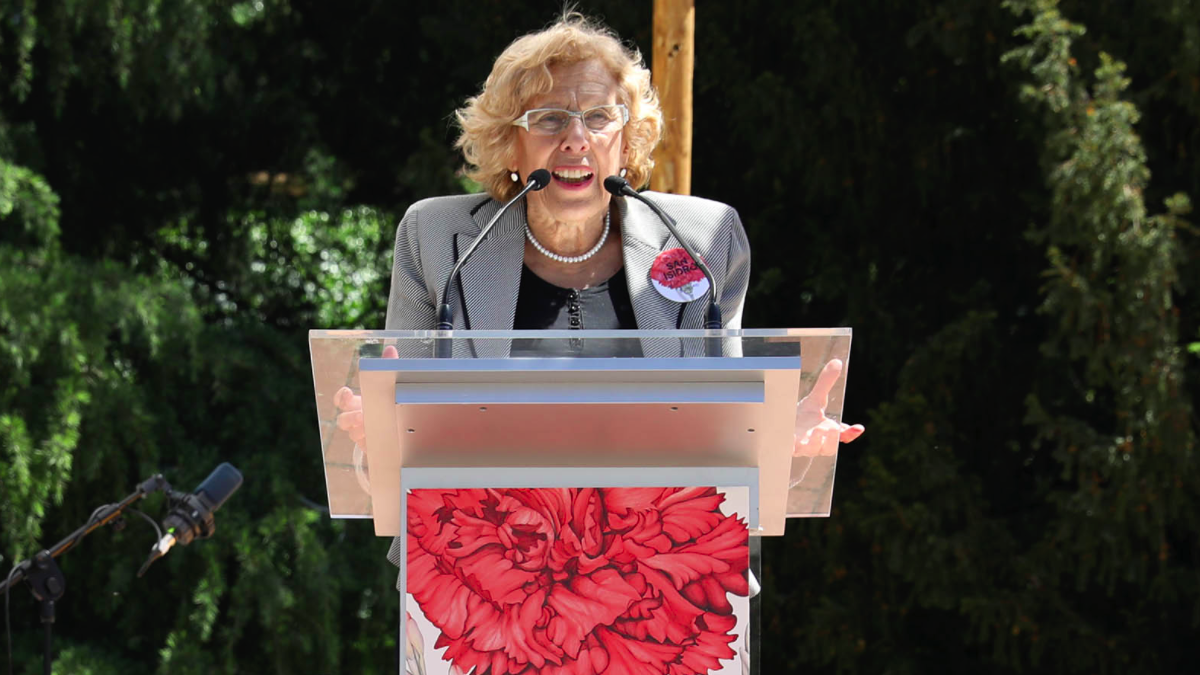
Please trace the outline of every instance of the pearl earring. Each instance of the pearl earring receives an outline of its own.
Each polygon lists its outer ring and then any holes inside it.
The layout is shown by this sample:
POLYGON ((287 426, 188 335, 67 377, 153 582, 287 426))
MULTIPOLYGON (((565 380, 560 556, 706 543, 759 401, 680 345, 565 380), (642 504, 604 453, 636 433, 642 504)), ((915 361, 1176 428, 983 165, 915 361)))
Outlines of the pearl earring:
POLYGON ((510 178, 513 183, 519 182, 519 176, 517 172, 516 171, 512 171, 511 173, 510 171, 510 178))
POLYGON ((620 177, 624 178, 625 177, 627 173, 627 169, 623 167, 623 168, 620 169, 619 173, 620 177))

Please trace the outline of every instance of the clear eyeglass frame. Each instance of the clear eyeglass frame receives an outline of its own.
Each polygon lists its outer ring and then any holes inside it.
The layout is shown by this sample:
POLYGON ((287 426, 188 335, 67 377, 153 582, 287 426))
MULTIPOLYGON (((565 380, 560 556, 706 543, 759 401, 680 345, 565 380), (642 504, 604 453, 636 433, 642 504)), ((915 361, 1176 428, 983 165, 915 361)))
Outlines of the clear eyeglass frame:
POLYGON ((628 124, 630 117, 628 107, 624 104, 610 104, 592 107, 579 112, 555 108, 541 108, 528 110, 510 124, 522 128, 534 135, 552 136, 561 133, 569 126, 571 118, 579 118, 584 128, 593 133, 611 133, 623 128, 628 124), (536 121, 531 124, 531 116, 537 118, 546 113, 560 113, 566 116, 564 121, 557 129, 548 129, 537 125, 536 121), (620 113, 619 118, 609 114, 598 129, 588 124, 589 114, 599 111, 609 112, 617 109, 620 113))

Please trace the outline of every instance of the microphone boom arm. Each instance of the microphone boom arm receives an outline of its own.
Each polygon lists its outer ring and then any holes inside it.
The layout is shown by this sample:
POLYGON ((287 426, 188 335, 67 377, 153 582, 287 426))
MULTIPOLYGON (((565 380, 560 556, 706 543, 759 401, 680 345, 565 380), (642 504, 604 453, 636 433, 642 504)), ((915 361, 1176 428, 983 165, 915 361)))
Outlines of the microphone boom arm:
MULTIPOLYGON (((33 596, 39 603, 39 616, 45 632, 43 652, 44 673, 52 672, 53 655, 51 647, 52 628, 56 618, 56 603, 65 592, 65 578, 54 559, 73 548, 82 539, 95 530, 115 520, 136 502, 154 492, 160 491, 171 492, 171 487, 161 474, 157 474, 139 484, 136 491, 117 503, 104 506, 94 512, 85 524, 50 548, 40 551, 32 558, 18 563, 0 584, 0 593, 4 594, 6 607, 5 618, 7 632, 7 600, 10 589, 23 581, 27 582, 33 596)), ((9 662, 11 671, 11 642, 9 648, 9 662)))
MULTIPOLYGON (((42 552, 53 558, 58 557, 71 549, 88 534, 120 517, 125 510, 141 499, 155 492, 170 492, 172 488, 161 474, 157 474, 139 484, 136 491, 117 503, 104 506, 81 527, 50 548, 42 552)), ((33 558, 17 564, 10 576, 0 583, 0 592, 7 592, 8 588, 19 584, 26 576, 33 563, 33 558)))
POLYGON ((711 296, 705 322, 705 329, 720 330, 723 326, 722 312, 720 308, 720 291, 715 279, 703 258, 696 253, 685 238, 680 235, 676 228, 676 221, 653 201, 633 189, 625 179, 618 176, 610 176, 604 182, 604 187, 612 194, 634 198, 651 208, 662 221, 709 281, 711 296))
POLYGON ((478 246, 484 240, 501 217, 515 203, 531 191, 541 190, 549 184, 550 178, 550 173, 543 168, 530 173, 528 182, 518 194, 503 205, 481 230, 479 235, 474 239, 463 254, 458 259, 447 278, 442 295, 442 301, 438 310, 438 317, 437 330, 453 330, 453 311, 450 301, 450 295, 454 279, 458 276, 462 267, 478 246))

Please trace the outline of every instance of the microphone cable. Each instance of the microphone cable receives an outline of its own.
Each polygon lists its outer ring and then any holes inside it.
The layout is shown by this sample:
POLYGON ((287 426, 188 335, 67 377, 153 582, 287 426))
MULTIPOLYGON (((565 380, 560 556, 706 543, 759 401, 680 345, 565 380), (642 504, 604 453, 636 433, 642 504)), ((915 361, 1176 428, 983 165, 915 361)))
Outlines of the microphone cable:
POLYGON ((703 258, 696 253, 686 239, 678 233, 675 220, 653 201, 633 189, 625 178, 613 174, 604 180, 604 188, 615 196, 624 196, 636 199, 647 205, 655 213, 681 245, 710 283, 710 300, 705 321, 705 329, 721 329, 723 325, 722 313, 719 305, 720 299, 720 291, 715 279, 703 258))
POLYGON ((531 191, 538 191, 548 186, 551 180, 550 172, 543 168, 531 172, 523 189, 514 197, 502 206, 482 229, 463 254, 459 258, 446 280, 442 297, 442 302, 438 310, 437 330, 453 330, 453 310, 450 303, 450 294, 452 290, 452 284, 463 266, 478 246, 487 236, 503 214, 515 203, 531 191))

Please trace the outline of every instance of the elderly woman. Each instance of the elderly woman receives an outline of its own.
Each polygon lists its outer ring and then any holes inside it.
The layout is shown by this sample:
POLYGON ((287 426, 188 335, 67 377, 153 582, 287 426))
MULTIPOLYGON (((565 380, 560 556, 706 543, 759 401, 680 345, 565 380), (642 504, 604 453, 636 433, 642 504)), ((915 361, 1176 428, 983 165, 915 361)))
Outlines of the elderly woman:
MULTIPOLYGON (((485 187, 486 194, 437 197, 413 204, 398 227, 386 327, 395 330, 427 330, 436 327, 438 306, 445 300, 452 302, 455 330, 561 329, 703 329, 707 302, 686 302, 651 281, 655 259, 682 245, 642 202, 610 195, 602 184, 609 175, 624 176, 632 186, 645 186, 653 166, 652 152, 662 136, 662 114, 640 55, 624 47, 611 33, 573 14, 544 30, 515 40, 497 59, 482 91, 456 113, 463 132, 457 142, 468 164, 468 175, 485 187), (533 171, 549 170, 549 185, 510 207, 463 268, 459 285, 444 299, 447 279, 458 258, 505 203, 520 192, 533 171)), ((653 198, 678 221, 678 231, 707 263, 718 287, 724 328, 740 328, 750 269, 749 243, 737 213, 728 205, 693 197, 659 194, 653 198)), ((862 427, 837 423, 824 416, 825 398, 841 370, 841 362, 831 362, 797 412, 797 454, 831 454, 839 439, 846 443, 861 434, 862 427)), ((360 399, 346 388, 337 394, 344 411, 339 422, 361 446, 364 440, 360 399)), ((394 545, 388 558, 399 565, 399 546, 394 545)), ((579 355, 587 355, 592 341, 586 341, 579 355)), ((384 356, 397 354, 390 346, 384 356)))
MULTIPOLYGON (((577 17, 569 17, 547 29, 518 39, 499 56, 481 92, 456 113, 463 132, 457 142, 469 165, 468 175, 485 187, 487 194, 431 198, 411 206, 398 229, 386 327, 390 329, 429 329, 435 327, 435 311, 451 268, 485 223, 522 188, 532 172, 543 168, 551 172, 550 184, 512 207, 464 266, 460 283, 451 294, 455 329, 671 329, 704 327, 705 302, 682 303, 655 290, 649 274, 656 257, 681 245, 648 207, 636 201, 611 197, 602 184, 610 175, 622 175, 636 188, 647 183, 653 165, 652 152, 662 136, 662 114, 640 55, 625 48, 615 37, 577 17)), ((749 246, 737 213, 727 205, 691 197, 656 195, 662 207, 678 220, 680 233, 708 263, 720 291, 724 328, 739 328, 749 277, 749 246)))
MULTIPOLYGON (((456 113, 463 132, 457 142, 468 164, 468 175, 485 187, 487 194, 438 197, 420 201, 409 209, 398 227, 386 329, 432 330, 447 278, 457 259, 508 199, 516 195, 534 170, 550 170, 551 182, 508 210, 462 270, 461 281, 451 295, 455 329, 692 329, 704 327, 705 302, 685 303, 656 287, 649 275, 657 257, 682 245, 644 203, 610 195, 602 186, 606 176, 623 175, 633 186, 645 186, 653 166, 652 152, 662 136, 662 114, 640 55, 624 47, 612 33, 573 14, 546 29, 515 40, 497 59, 482 91, 456 113)), ((720 290, 723 328, 740 328, 751 263, 747 239, 736 210, 726 205, 694 197, 658 194, 653 198, 678 221, 678 231, 707 263, 720 290)), ((832 454, 838 443, 857 439, 864 427, 834 422, 824 415, 825 400, 843 365, 833 360, 798 409, 796 452, 807 455, 832 454)), ((361 447, 365 444, 360 399, 348 389, 338 391, 339 423, 361 447)), ((586 341, 582 355, 599 341, 586 341)))

